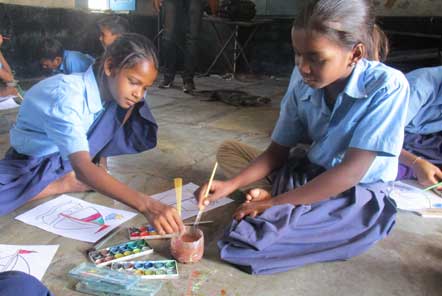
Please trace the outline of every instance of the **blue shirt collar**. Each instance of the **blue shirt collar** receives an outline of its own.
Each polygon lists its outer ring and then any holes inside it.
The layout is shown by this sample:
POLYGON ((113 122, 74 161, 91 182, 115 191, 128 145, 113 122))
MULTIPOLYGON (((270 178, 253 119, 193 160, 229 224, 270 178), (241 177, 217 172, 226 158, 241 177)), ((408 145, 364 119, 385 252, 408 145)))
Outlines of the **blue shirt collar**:
MULTIPOLYGON (((344 89, 344 93, 351 97, 355 99, 361 99, 367 97, 367 93, 365 87, 365 77, 364 72, 368 66, 367 60, 363 59, 356 64, 344 89)), ((311 100, 317 103, 316 105, 321 105, 320 103, 322 99, 323 94, 323 90, 315 89, 308 86, 301 80, 299 81, 307 87, 303 95, 300 99, 304 101, 307 100, 311 100)))
POLYGON ((344 89, 344 93, 351 97, 355 99, 362 99, 367 97, 367 93, 365 87, 365 76, 364 72, 368 66, 368 64, 364 58, 356 64, 344 89))
POLYGON ((65 68, 64 64, 66 60, 67 52, 65 49, 63 52, 63 59, 61 63, 58 68, 53 72, 60 73, 64 73, 65 68))
POLYGON ((100 111, 103 107, 101 98, 98 86, 93 70, 93 66, 91 65, 83 74, 83 79, 85 83, 86 89, 86 99, 89 109, 92 113, 96 113, 100 111))

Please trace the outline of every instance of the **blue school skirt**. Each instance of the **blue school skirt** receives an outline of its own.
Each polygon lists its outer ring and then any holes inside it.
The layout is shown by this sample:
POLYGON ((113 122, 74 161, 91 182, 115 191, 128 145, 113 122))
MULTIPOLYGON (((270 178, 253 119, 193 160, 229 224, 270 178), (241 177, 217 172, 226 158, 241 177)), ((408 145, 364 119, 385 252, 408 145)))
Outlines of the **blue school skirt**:
MULTIPOLYGON (((113 102, 107 104, 103 113, 91 127, 88 133, 88 139, 91 158, 96 161, 101 157, 107 157, 119 155, 137 153, 148 150, 156 146, 157 140, 157 131, 158 127, 147 104, 143 101, 136 104, 130 117, 123 127, 122 122, 127 111, 121 108, 113 102)), ((5 158, 0 161, 0 215, 5 215, 16 209, 37 195, 53 182, 72 171, 71 162, 62 158, 58 152, 42 157, 34 157, 21 154, 11 148, 6 153, 5 158)))
MULTIPOLYGON (((376 183, 368 185, 358 185, 335 197, 312 204, 295 206, 291 204, 278 205, 268 209, 255 218, 246 217, 240 221, 234 220, 218 243, 221 258, 226 261, 251 274, 271 274, 285 271, 308 264, 348 259, 365 251, 378 241, 387 236, 395 223, 396 209, 394 202, 388 196, 385 183, 376 183)), ((277 174, 273 181, 273 196, 292 190, 299 184, 299 174, 295 178, 286 165, 277 174)), ((307 173, 307 176, 300 178, 306 182, 316 175, 307 173)), ((316 174, 324 171, 316 168, 316 174)))

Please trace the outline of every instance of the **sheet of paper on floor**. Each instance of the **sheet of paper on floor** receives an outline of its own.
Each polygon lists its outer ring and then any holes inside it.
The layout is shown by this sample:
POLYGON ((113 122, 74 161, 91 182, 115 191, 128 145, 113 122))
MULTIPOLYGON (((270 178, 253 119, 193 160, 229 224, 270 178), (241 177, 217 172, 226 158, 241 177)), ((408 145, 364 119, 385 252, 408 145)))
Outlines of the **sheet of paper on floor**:
POLYGON ((10 245, 0 244, 0 272, 15 270, 24 272, 33 276, 40 280, 42 279, 56 252, 59 246, 57 245, 10 245))
POLYGON ((59 197, 42 204, 16 217, 19 220, 23 222, 62 236, 83 241, 91 242, 95 242, 117 227, 135 216, 136 213, 107 207, 91 203, 66 195, 61 195, 59 197))
MULTIPOLYGON (((188 183, 182 187, 182 218, 183 220, 197 215, 199 209, 194 194, 195 190, 199 188, 199 186, 193 183, 188 183)), ((153 195, 152 197, 166 204, 176 207, 176 201, 175 188, 167 191, 153 195)), ((229 198, 223 198, 219 200, 210 204, 205 208, 205 212, 206 212, 229 203, 233 202, 233 200, 229 198)))
POLYGON ((421 189, 425 188, 416 182, 418 181, 412 180, 404 180, 402 181, 396 181, 394 184, 393 189, 390 195, 395 201, 399 209, 411 211, 415 211, 420 209, 435 208, 442 208, 442 198, 430 190, 431 191, 424 191, 421 189))
POLYGON ((16 108, 20 106, 20 105, 17 104, 14 99, 14 96, 9 96, 5 97, 0 97, 0 110, 4 110, 16 108))

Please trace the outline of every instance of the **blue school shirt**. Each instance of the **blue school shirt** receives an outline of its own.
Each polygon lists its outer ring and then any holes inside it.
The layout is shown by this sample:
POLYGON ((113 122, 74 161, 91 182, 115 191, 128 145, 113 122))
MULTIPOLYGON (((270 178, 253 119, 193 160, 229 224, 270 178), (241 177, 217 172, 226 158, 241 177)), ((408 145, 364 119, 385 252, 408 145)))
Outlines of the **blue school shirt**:
POLYGON ((63 60, 58 69, 58 72, 61 73, 67 74, 85 72, 89 67, 91 65, 95 62, 95 59, 89 55, 76 51, 64 50, 63 56, 63 60))
POLYGON ((91 66, 86 72, 69 75, 59 74, 41 81, 26 92, 24 100, 20 108, 15 125, 10 129, 10 138, 11 146, 19 153, 31 156, 39 157, 51 154, 59 151, 65 160, 69 154, 80 151, 89 151, 87 133, 94 121, 101 114, 103 108, 98 86, 91 66))
POLYGON ((425 68, 415 70, 405 75, 410 85, 410 99, 405 130, 410 133, 423 134, 430 134, 442 131, 442 66, 437 67, 425 68))
POLYGON ((409 89, 407 81, 402 73, 379 62, 361 60, 355 67, 342 93, 338 96, 332 111, 325 102, 324 89, 314 89, 305 84, 297 67, 293 71, 287 92, 281 103, 280 115, 272 135, 272 140, 280 145, 291 147, 300 142, 309 139, 313 141, 307 156, 311 162, 329 169, 341 163, 348 148, 357 148, 376 152, 377 156, 360 182, 365 183, 394 180, 397 173, 399 155, 402 147, 406 115, 409 97, 409 89))

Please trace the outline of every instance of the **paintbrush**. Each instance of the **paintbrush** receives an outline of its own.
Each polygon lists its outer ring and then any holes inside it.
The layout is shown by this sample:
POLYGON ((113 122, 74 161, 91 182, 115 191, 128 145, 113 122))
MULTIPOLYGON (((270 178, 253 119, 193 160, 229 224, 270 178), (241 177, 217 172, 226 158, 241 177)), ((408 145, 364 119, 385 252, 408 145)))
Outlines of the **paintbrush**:
MULTIPOLYGON (((205 220, 204 221, 200 221, 198 222, 199 226, 201 224, 210 224, 215 222, 211 220, 205 220)), ((195 222, 188 222, 183 224, 186 226, 191 226, 195 225, 195 222)))
POLYGON ((102 246, 117 234, 120 229, 120 227, 118 227, 116 228, 110 232, 95 244, 94 247, 90 250, 97 250, 101 249, 102 246))
MULTIPOLYGON (((208 197, 213 179, 218 165, 218 163, 216 162, 212 171, 212 173, 210 177, 209 182, 207 187, 203 198, 203 202, 208 197)), ((199 223, 200 220, 205 207, 204 208, 204 204, 199 210, 196 218, 194 224, 194 228, 196 228, 199 223)))
POLYGON ((423 189, 423 191, 427 191, 433 189, 437 187, 442 186, 442 182, 439 182, 439 183, 432 185, 423 189))
POLYGON ((182 178, 175 178, 174 180, 174 184, 176 196, 176 208, 180 217, 181 217, 181 211, 182 193, 182 178))

